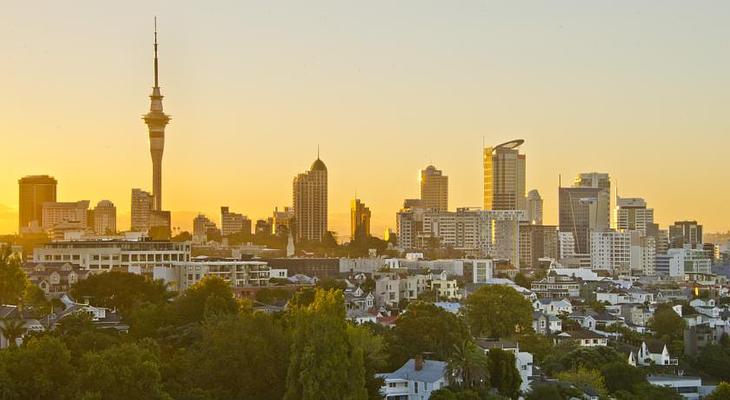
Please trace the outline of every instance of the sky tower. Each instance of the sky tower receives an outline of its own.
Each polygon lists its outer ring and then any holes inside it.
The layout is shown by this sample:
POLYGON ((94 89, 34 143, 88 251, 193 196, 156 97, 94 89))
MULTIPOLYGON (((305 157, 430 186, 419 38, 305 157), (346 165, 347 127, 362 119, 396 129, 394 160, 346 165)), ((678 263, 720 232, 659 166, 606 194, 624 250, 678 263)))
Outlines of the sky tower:
POLYGON ((163 112, 162 97, 158 79, 158 48, 157 37, 156 16, 155 18, 154 43, 154 85, 150 99, 151 99, 150 110, 143 118, 148 127, 150 143, 150 150, 153 167, 153 186, 154 210, 158 211, 162 210, 162 159, 164 147, 165 128, 171 118, 163 112))

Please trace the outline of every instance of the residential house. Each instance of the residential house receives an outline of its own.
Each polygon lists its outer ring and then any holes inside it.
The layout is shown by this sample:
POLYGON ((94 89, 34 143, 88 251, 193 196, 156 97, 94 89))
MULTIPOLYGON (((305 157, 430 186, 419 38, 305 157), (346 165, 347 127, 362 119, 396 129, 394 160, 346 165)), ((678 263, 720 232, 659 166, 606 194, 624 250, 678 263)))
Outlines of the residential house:
POLYGON ((23 322, 23 330, 26 332, 18 338, 15 339, 15 345, 21 345, 26 334, 30 332, 41 332, 45 330, 44 326, 37 320, 23 314, 16 305, 0 305, 0 349, 8 348, 11 345, 10 340, 3 335, 3 330, 5 327, 6 321, 14 320, 23 322))
POLYGON ((448 278, 446 271, 443 271, 436 275, 432 274, 431 279, 428 281, 429 289, 437 293, 439 299, 456 300, 460 300, 462 297, 460 289, 459 289, 457 280, 448 278))
POLYGON ((607 346, 608 342, 608 338, 593 331, 585 329, 581 329, 579 330, 565 331, 555 336, 555 340, 556 344, 567 342, 573 342, 582 347, 590 347, 607 346))
POLYGON ((628 360, 629 364, 635 367, 640 366, 646 366, 659 365, 663 366, 678 365, 678 359, 671 356, 665 343, 657 341, 651 341, 647 344, 645 340, 636 352, 630 352, 628 360))
POLYGON ((572 304, 566 299, 559 300, 547 299, 538 299, 533 302, 533 308, 546 314, 556 316, 562 314, 572 314, 573 310, 572 304))
POLYGON ((385 381, 380 391, 386 400, 428 400, 433 392, 442 388, 448 386, 448 367, 447 362, 431 360, 426 360, 419 356, 414 359, 410 359, 399 369, 391 373, 377 374, 385 381))
POLYGON ((28 277, 29 281, 40 288, 47 295, 57 295, 65 293, 77 282, 86 278, 90 272, 82 269, 78 266, 68 262, 28 262, 23 265, 23 269, 28 277))
POLYGON ((711 392, 712 388, 710 387, 703 386, 701 378, 697 377, 685 376, 663 375, 649 375, 646 380, 652 385, 668 387, 673 389, 687 400, 699 400, 711 392))
POLYGON ((538 298, 555 299, 572 298, 576 298, 580 297, 580 292, 581 282, 572 278, 560 275, 551 275, 539 281, 532 282, 531 286, 531 290, 536 294, 538 298))
POLYGON ((421 293, 427 289, 427 276, 419 274, 413 275, 403 275, 395 273, 385 273, 376 279, 375 301, 377 305, 384 305, 390 307, 397 307, 402 300, 416 300, 421 293))
POLYGON ((562 320, 554 315, 550 315, 540 311, 533 311, 533 329, 537 334, 546 335, 562 331, 562 320))

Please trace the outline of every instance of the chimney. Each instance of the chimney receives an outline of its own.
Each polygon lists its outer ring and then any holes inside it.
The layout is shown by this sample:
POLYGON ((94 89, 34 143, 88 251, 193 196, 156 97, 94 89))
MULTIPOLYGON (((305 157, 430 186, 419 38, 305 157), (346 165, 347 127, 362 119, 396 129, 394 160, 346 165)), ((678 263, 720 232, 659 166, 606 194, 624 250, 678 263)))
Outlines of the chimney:
POLYGON ((417 371, 421 371, 423 368, 424 363, 424 359, 422 354, 419 354, 415 356, 415 370, 417 371))

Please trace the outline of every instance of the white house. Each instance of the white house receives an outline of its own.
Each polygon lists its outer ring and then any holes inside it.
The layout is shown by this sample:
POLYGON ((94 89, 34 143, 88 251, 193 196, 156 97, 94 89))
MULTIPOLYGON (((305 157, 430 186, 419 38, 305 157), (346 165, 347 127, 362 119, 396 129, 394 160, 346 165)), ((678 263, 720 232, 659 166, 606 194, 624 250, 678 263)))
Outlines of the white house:
POLYGON ((426 360, 419 356, 415 359, 410 359, 399 369, 391 373, 377 374, 385 381, 380 391, 386 400, 425 400, 430 398, 432 392, 442 388, 448 386, 447 373, 447 363, 442 361, 426 360))
POLYGON ((646 342, 642 342, 642 344, 637 352, 631 352, 628 361, 630 365, 635 366, 668 365, 678 365, 678 358, 672 358, 665 343, 653 342, 648 346, 646 342))
POLYGON ((582 347, 590 347, 607 346, 608 342, 608 338, 604 336, 589 330, 581 329, 583 330, 565 331, 555 336, 555 342, 560 343, 572 341, 582 347))
POLYGON ((533 302, 533 308, 546 314, 556 316, 562 314, 571 314, 573 311, 572 304, 568 300, 564 299, 560 300, 544 299, 540 299, 533 302))

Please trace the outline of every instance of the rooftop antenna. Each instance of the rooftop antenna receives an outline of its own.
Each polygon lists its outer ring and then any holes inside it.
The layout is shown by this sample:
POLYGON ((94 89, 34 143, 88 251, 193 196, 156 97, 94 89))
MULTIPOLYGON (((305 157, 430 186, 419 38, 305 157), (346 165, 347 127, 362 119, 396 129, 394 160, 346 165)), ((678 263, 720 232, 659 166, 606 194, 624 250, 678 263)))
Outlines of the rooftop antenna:
POLYGON ((317 159, 320 159, 320 146, 318 143, 317 148, 317 159))
POLYGON ((563 187, 562 186, 562 178, 560 173, 559 175, 559 188, 563 187))

